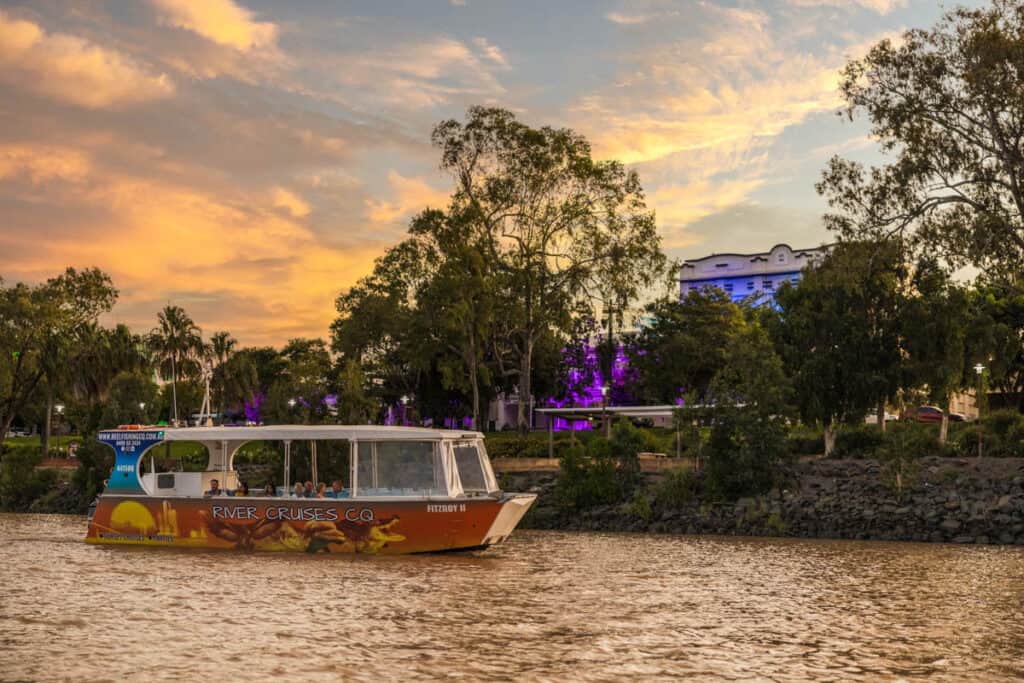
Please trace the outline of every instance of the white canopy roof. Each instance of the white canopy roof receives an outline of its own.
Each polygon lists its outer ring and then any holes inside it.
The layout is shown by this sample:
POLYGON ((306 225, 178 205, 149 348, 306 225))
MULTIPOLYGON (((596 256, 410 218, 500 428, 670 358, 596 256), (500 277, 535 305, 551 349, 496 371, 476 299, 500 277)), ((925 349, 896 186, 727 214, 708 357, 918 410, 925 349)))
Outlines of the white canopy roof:
POLYGON ((671 417, 675 409, 682 406, 667 405, 627 406, 609 406, 602 408, 601 404, 587 407, 537 408, 535 412, 559 417, 566 416, 595 416, 604 413, 609 415, 639 418, 648 417, 671 417))
POLYGON ((132 433, 162 431, 164 441, 253 441, 356 440, 378 441, 397 440, 433 440, 482 438, 482 433, 471 431, 441 430, 427 428, 371 425, 273 425, 263 426, 166 428, 154 427, 141 427, 136 430, 102 430, 132 433))

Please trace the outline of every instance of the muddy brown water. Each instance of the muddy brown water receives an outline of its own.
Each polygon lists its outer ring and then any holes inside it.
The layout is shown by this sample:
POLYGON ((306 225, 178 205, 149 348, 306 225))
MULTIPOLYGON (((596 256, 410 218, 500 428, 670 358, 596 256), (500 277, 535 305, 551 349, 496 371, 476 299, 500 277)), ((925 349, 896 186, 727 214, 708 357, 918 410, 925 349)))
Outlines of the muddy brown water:
POLYGON ((668 680, 1014 680, 1024 677, 1024 549, 893 543, 517 531, 506 545, 477 554, 397 557, 312 556, 86 546, 84 517, 0 514, 0 680, 270 680, 274 681, 455 679, 466 680, 668 680))

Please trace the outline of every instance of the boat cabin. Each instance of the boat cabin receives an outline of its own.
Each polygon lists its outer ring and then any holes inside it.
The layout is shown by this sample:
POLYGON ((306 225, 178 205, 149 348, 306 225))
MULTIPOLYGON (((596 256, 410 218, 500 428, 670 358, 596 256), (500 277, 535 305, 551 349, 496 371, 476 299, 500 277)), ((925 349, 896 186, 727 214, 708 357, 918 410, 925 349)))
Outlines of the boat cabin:
MULTIPOLYGON (((336 453, 339 448, 348 455, 348 469, 344 497, 361 499, 458 498, 499 495, 500 491, 484 447, 483 435, 477 432, 384 426, 298 425, 277 426, 168 428, 131 426, 100 432, 100 440, 115 449, 116 461, 106 491, 111 494, 165 497, 202 497, 216 479, 223 491, 230 492, 240 485, 233 461, 242 447, 253 442, 277 442, 283 444, 284 464, 276 496, 290 496, 293 446, 304 442, 314 485, 318 478, 317 445, 329 442, 336 453), (155 472, 157 448, 173 442, 195 442, 203 445, 209 453, 207 468, 200 472, 155 472), (148 463, 147 471, 140 476, 144 463, 148 463)), ((261 490, 251 490, 250 497, 264 496, 261 490)))

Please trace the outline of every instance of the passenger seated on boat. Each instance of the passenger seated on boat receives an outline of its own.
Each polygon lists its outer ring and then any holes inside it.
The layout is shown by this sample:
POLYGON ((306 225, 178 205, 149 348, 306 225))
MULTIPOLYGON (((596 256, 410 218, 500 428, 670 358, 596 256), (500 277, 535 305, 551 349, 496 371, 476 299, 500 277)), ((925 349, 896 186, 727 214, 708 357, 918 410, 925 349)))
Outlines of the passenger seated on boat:
POLYGON ((272 482, 268 482, 264 488, 263 495, 271 497, 276 497, 276 488, 272 482))
POLYGON ((249 488, 246 482, 242 481, 244 482, 240 482, 237 488, 234 492, 234 497, 246 497, 250 495, 249 488))
POLYGON ((294 497, 301 498, 305 497, 304 492, 304 485, 300 482, 296 482, 293 492, 292 496, 294 497))
POLYGON ((316 491, 313 482, 308 479, 305 483, 303 494, 303 497, 312 498, 316 497, 316 491))
POLYGON ((326 492, 327 486, 325 482, 320 482, 317 486, 316 498, 326 498, 326 492))
POLYGON ((225 491, 220 488, 218 479, 212 479, 210 482, 210 489, 204 492, 204 497, 208 497, 215 496, 225 495, 225 491))
POLYGON ((339 480, 332 481, 331 490, 327 491, 326 496, 329 498, 347 498, 350 494, 343 487, 339 480))

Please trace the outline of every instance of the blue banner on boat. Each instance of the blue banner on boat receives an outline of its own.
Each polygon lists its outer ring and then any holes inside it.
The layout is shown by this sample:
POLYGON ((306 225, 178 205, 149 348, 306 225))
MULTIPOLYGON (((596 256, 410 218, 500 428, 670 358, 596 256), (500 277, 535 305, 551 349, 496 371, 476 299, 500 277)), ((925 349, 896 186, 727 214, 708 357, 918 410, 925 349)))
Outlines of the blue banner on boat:
POLYGON ((156 431, 119 431, 103 431, 99 433, 99 441, 108 444, 115 450, 116 458, 106 491, 121 493, 144 493, 138 474, 138 464, 142 455, 153 445, 162 441, 164 434, 162 430, 156 431))

